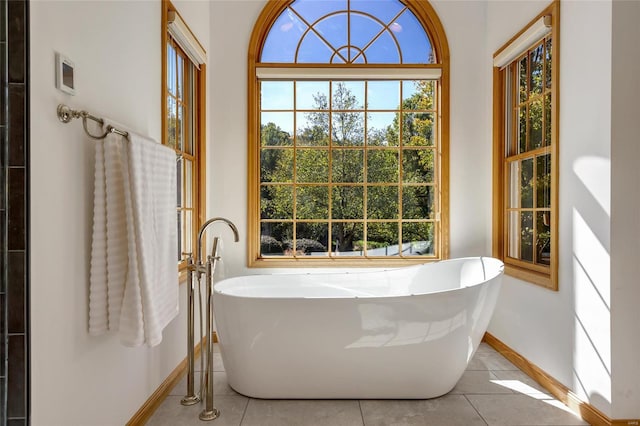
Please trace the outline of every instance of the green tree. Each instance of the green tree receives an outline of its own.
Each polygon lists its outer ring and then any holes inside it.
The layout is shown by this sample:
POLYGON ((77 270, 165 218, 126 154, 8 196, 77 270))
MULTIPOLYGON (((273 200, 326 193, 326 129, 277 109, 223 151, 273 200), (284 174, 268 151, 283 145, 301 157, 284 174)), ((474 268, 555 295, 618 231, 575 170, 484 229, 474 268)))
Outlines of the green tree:
MULTIPOLYGON (((434 113, 427 112, 434 109, 434 93, 435 83, 431 81, 414 81, 416 92, 402 102, 401 110, 387 130, 387 139, 397 138, 401 131, 403 146, 402 165, 403 183, 414 184, 424 184, 433 183, 435 178, 435 156, 434 139, 434 113)), ((427 186, 405 186, 403 190, 403 219, 425 219, 434 217, 433 204, 433 199, 427 186)))
MULTIPOLYGON (((297 131, 297 145, 313 147, 328 146, 330 133, 333 146, 343 146, 346 149, 334 149, 331 154, 331 171, 329 167, 329 151, 324 149, 298 149, 296 155, 296 184, 329 182, 329 174, 333 182, 340 184, 333 187, 332 198, 333 217, 344 219, 363 218, 363 199, 362 190, 364 149, 352 149, 364 145, 364 113, 349 111, 358 107, 358 100, 345 84, 340 82, 335 84, 331 101, 334 112, 329 114, 329 100, 325 94, 319 93, 313 96, 314 102, 314 111, 305 114, 307 125, 297 131), (360 185, 347 185, 351 183, 360 185)), ((296 211, 299 219, 329 219, 329 195, 327 186, 298 186, 296 211)), ((361 238, 361 233, 356 236, 357 228, 356 224, 346 223, 335 223, 333 230, 333 237, 337 242, 338 250, 345 251, 352 250, 354 238, 361 238)), ((326 224, 306 223, 304 227, 306 237, 326 241, 326 224)), ((274 206, 286 206, 288 201, 274 193, 274 206)), ((281 156, 279 165, 275 169, 286 169, 285 159, 281 156)))
MULTIPOLYGON (((293 154, 292 143, 292 136, 274 123, 261 124, 261 141, 260 178, 262 183, 286 183, 292 181, 293 154)), ((262 219, 290 219, 293 208, 291 185, 262 185, 260 198, 262 219)), ((285 236, 290 238, 292 234, 289 227, 272 224, 267 224, 267 234, 282 241, 285 236)))
MULTIPOLYGON (((399 170, 403 169, 404 182, 419 183, 433 183, 434 157, 433 142, 433 114, 425 111, 433 109, 433 82, 416 82, 417 92, 403 102, 392 125, 383 129, 367 128, 367 146, 380 148, 364 150, 365 134, 365 117, 358 99, 343 82, 335 83, 329 112, 329 99, 322 92, 314 95, 314 111, 305 114, 306 125, 297 130, 297 141, 295 175, 298 219, 329 220, 329 195, 331 199, 332 236, 333 244, 339 251, 349 251, 362 246, 363 228, 361 223, 340 222, 340 219, 364 219, 366 207, 367 217, 375 219, 390 219, 388 223, 373 223, 368 226, 369 247, 398 244, 397 220, 399 212, 398 195, 401 182, 399 170), (403 163, 399 165, 400 155, 399 139, 402 133, 403 145, 413 147, 410 154, 403 155, 403 163), (373 184, 367 187, 367 206, 364 205, 364 179, 373 184), (328 182, 334 182, 330 195, 326 185, 306 185, 328 182), (321 147, 329 146, 329 134, 334 148, 330 151, 321 147), (365 164, 367 172, 364 177, 365 164)), ((262 126, 262 147, 261 170, 263 182, 293 182, 293 149, 290 135, 272 123, 262 126)), ((291 219, 293 196, 291 185, 263 185, 261 201, 262 217, 272 219, 291 219)), ((326 223, 299 223, 299 231, 304 228, 304 237, 320 241, 328 240, 326 223)), ((415 196, 408 206, 429 218, 432 198, 420 196, 424 191, 407 191, 408 197, 415 196)), ((270 235, 283 242, 291 232, 291 228, 269 224, 270 235)))
POLYGON ((287 175, 287 171, 281 169, 288 165, 288 172, 290 176, 291 168, 287 160, 292 160, 292 155, 287 153, 286 150, 268 147, 280 147, 292 145, 292 139, 290 134, 282 129, 274 123, 271 122, 261 125, 261 158, 260 162, 261 172, 261 182, 281 182, 291 180, 287 175))
POLYGON ((329 122, 328 101, 325 95, 319 93, 313 96, 316 111, 305 114, 306 118, 308 121, 308 125, 297 131, 297 144, 301 146, 328 146, 329 142, 329 122))

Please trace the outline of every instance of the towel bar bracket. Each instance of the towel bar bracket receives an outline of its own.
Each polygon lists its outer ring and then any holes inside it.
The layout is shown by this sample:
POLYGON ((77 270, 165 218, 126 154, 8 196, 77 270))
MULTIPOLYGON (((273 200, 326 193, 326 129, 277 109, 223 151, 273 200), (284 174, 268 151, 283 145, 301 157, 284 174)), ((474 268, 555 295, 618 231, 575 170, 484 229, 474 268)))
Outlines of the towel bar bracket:
POLYGON ((97 123, 101 126, 104 126, 104 120, 92 115, 86 111, 77 111, 63 104, 59 104, 57 108, 57 115, 60 121, 64 123, 68 123, 75 119, 82 118, 84 130, 91 138, 98 140, 104 139, 109 133, 115 133, 128 138, 128 132, 116 128, 108 124, 104 133, 97 136, 90 133, 87 126, 87 118, 97 123))
POLYGON ((80 116, 78 112, 74 110, 63 104, 59 104, 57 110, 57 114, 60 121, 64 123, 68 123, 72 121, 72 119, 76 118, 80 118, 80 116))

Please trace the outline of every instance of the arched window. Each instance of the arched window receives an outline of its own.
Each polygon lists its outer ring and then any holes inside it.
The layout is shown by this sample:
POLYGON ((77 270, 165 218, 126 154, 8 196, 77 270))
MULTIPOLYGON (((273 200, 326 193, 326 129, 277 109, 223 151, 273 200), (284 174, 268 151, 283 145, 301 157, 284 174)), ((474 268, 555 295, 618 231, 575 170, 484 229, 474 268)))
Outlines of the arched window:
POLYGON ((435 260, 448 257, 448 196, 449 54, 445 35, 437 15, 427 1, 401 0, 312 0, 272 1, 267 3, 255 26, 249 48, 249 151, 248 202, 249 266, 285 265, 388 264, 395 262, 435 260))

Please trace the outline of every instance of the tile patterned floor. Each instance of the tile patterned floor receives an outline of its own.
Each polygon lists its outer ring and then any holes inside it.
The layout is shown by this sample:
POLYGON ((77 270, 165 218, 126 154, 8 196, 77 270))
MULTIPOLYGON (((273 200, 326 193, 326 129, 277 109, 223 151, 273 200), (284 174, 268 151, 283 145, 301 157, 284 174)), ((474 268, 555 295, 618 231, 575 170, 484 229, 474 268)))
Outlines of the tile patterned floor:
MULTIPOLYGON (((146 425, 153 426, 203 426, 207 424, 214 426, 314 426, 318 425, 341 426, 390 426, 411 425, 456 426, 492 426, 496 425, 519 426, 534 426, 551 425, 555 426, 588 425, 551 396, 534 381, 490 347, 482 343, 457 386, 448 394, 438 398, 426 400, 265 400, 248 398, 237 393, 229 387, 220 354, 216 352, 214 362, 215 405, 221 412, 221 416, 213 422, 202 422, 197 418, 203 407, 199 404, 189 407, 181 406, 180 401, 186 390, 186 378, 177 384, 146 425)), ((198 361, 195 370, 200 370, 198 361)))

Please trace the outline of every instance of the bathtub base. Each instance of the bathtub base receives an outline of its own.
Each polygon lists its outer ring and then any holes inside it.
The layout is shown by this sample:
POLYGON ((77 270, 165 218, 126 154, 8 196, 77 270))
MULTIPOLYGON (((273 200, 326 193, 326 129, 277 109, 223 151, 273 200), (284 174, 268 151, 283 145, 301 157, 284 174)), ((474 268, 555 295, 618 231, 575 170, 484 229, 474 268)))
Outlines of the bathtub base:
POLYGON ((253 398, 270 399, 427 399, 442 396, 453 389, 466 368, 466 350, 465 356, 453 361, 453 357, 443 358, 449 363, 436 362, 428 356, 421 357, 420 362, 409 363, 401 356, 395 357, 402 362, 396 361, 386 366, 383 362, 377 365, 370 362, 348 362, 349 357, 343 356, 342 364, 326 363, 319 365, 317 356, 313 364, 297 363, 289 358, 288 362, 247 366, 239 370, 232 368, 227 370, 228 383, 236 392, 253 398))

